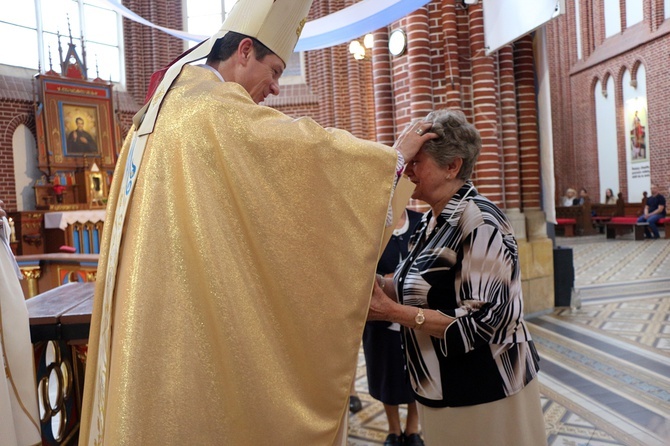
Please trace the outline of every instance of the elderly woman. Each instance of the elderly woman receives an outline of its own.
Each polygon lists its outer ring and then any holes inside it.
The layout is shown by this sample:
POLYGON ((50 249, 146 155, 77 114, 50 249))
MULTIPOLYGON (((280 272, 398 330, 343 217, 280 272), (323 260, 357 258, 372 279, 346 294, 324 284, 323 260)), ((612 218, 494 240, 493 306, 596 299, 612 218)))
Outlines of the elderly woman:
POLYGON ((411 384, 419 407, 419 415, 426 445, 536 445, 547 444, 538 381, 538 356, 524 321, 518 250, 511 225, 501 210, 477 192, 470 178, 481 147, 481 137, 461 112, 448 110, 430 113, 426 119, 434 124, 429 131, 439 136, 425 143, 405 172, 416 186, 413 198, 425 201, 432 208, 424 216, 410 243, 410 253, 396 271, 392 281, 377 276, 368 319, 396 322, 402 325, 411 384))
POLYGON ((562 206, 568 206, 579 205, 579 198, 577 195, 577 191, 573 188, 569 188, 566 190, 566 194, 562 199, 562 206))

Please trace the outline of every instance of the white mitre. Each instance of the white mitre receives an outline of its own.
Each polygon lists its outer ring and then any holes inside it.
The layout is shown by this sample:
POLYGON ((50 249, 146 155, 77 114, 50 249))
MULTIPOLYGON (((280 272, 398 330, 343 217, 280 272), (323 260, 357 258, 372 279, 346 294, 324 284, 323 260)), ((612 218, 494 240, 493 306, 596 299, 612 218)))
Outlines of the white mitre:
POLYGON ((236 32, 257 39, 271 50, 286 63, 293 52, 304 26, 312 0, 239 0, 231 10, 218 33, 210 39, 215 41, 229 31, 236 32))
POLYGON ((289 59, 300 36, 313 0, 238 0, 235 4, 217 33, 190 51, 185 53, 172 65, 168 69, 149 102, 135 115, 134 122, 137 129, 137 136, 149 135, 153 130, 157 116, 162 100, 184 65, 208 56, 215 42, 231 31, 255 38, 267 47, 286 63, 289 59))

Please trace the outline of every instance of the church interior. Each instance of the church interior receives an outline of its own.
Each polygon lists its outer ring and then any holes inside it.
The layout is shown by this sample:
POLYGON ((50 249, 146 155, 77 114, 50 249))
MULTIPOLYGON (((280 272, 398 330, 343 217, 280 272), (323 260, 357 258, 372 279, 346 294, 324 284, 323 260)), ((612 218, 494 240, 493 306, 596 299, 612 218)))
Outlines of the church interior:
MULTIPOLYGON (((577 35, 574 20, 595 12, 606 18, 603 2, 572 0, 538 1, 538 21, 528 25, 510 20, 511 31, 492 30, 493 13, 510 15, 490 0, 445 0, 383 2, 348 0, 314 0, 300 40, 279 82, 281 90, 261 103, 294 118, 308 116, 324 127, 342 128, 355 136, 391 146, 406 126, 435 109, 461 109, 481 134, 482 150, 472 178, 479 191, 502 209, 513 226, 518 245, 524 313, 540 355, 540 386, 548 445, 663 445, 670 439, 670 267, 670 238, 639 242, 632 229, 606 236, 591 207, 566 210, 555 204, 565 188, 581 184, 590 189, 595 204, 608 186, 616 183, 632 213, 640 211, 637 197, 653 178, 667 194, 668 172, 662 168, 666 155, 660 128, 666 123, 652 113, 663 85, 651 81, 658 63, 649 57, 638 63, 629 54, 607 55, 606 35, 580 34, 590 53, 578 56, 560 43, 577 35), (644 124, 652 131, 641 144, 653 148, 637 160, 627 160, 630 107, 617 112, 616 94, 631 98, 645 88, 644 124), (347 10, 357 5, 370 16, 351 25, 347 10), (575 133, 597 148, 579 156, 575 133), (598 94, 587 105, 580 104, 577 86, 598 94), (608 63, 627 67, 614 75, 608 63)), ((19 284, 30 316, 30 333, 34 356, 42 445, 65 445, 78 443, 87 354, 87 342, 110 188, 115 175, 124 174, 116 165, 137 113, 144 105, 152 74, 216 31, 235 1, 67 0, 31 0, 0 20, 0 34, 7 43, 34 39, 35 45, 10 44, 17 50, 0 59, 0 196, 8 216, 10 247, 23 277, 19 284)), ((388 426, 382 405, 369 395, 365 359, 361 348, 353 386, 362 405, 348 414, 348 445, 383 445, 388 426)), ((642 23, 652 22, 670 48, 670 1, 646 1, 642 23)), ((409 207, 423 213, 427 204, 412 199, 409 207)), ((521 0, 511 0, 507 6, 516 9, 521 0)), ((659 45, 657 35, 647 45, 659 45)))

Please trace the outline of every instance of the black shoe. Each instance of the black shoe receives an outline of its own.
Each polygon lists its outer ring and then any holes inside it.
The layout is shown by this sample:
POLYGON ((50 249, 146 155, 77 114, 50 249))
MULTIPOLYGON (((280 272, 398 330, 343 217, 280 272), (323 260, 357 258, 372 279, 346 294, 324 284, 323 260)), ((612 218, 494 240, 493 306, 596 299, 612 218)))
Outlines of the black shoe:
POLYGON ((362 410, 362 404, 360 398, 357 396, 352 396, 354 395, 350 396, 349 405, 349 411, 354 414, 362 410))
POLYGON ((420 435, 418 433, 414 433, 407 436, 405 436, 403 444, 405 446, 424 446, 424 442, 420 435))
POLYGON ((403 437, 400 435, 395 434, 391 433, 386 438, 384 443, 384 446, 399 446, 403 445, 403 437))

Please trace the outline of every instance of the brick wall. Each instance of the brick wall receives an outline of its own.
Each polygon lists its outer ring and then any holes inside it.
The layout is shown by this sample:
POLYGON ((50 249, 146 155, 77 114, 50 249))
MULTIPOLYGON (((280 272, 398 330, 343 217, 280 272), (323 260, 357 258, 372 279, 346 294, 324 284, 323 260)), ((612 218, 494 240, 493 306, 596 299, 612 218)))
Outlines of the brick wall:
POLYGON ((552 89, 552 116, 557 200, 569 186, 585 187, 594 199, 603 199, 597 196, 600 187, 611 187, 627 196, 626 155, 626 140, 622 96, 622 76, 625 71, 633 72, 640 63, 644 65, 646 72, 651 181, 657 182, 667 194, 670 181, 670 173, 667 168, 670 157, 670 134, 666 129, 670 128, 670 79, 667 75, 667 61, 670 50, 670 21, 664 20, 663 0, 644 1, 644 21, 625 29, 625 8, 622 7, 622 33, 605 39, 602 4, 587 12, 582 1, 582 23, 575 23, 573 5, 569 1, 567 13, 549 24, 547 30, 552 89), (597 81, 605 82, 609 75, 614 80, 617 112, 617 148, 619 160, 620 185, 599 185, 598 170, 594 87, 597 81), (585 51, 582 60, 576 60, 576 26, 580 28, 585 51), (592 48, 588 36, 600 36, 593 40, 592 48))
MULTIPOLYGON (((434 109, 453 107, 461 109, 482 133, 484 144, 481 160, 475 168, 474 182, 483 192, 510 214, 518 234, 525 306, 529 313, 544 311, 553 306, 553 268, 551 258, 552 242, 546 238, 544 216, 537 208, 539 201, 539 160, 533 79, 533 59, 527 38, 519 48, 508 46, 498 54, 485 55, 480 31, 482 26, 482 4, 463 8, 461 0, 434 0, 403 19, 375 32, 375 46, 364 61, 355 61, 348 51, 347 44, 306 53, 306 84, 283 86, 279 97, 267 99, 266 103, 294 117, 310 116, 322 125, 343 128, 362 138, 374 139, 391 146, 400 132, 414 119, 421 118, 434 109), (408 51, 400 57, 391 57, 387 49, 388 33, 395 28, 403 28, 408 37, 408 51)), ((124 20, 127 91, 119 94, 117 102, 123 136, 128 132, 133 114, 143 101, 150 74, 182 52, 182 43, 162 33, 124 20)), ((10 211, 15 206, 11 152, 12 129, 23 119, 32 129, 30 121, 32 101, 29 94, 17 98, 14 90, 0 77, 0 197, 7 198, 10 211)), ((149 0, 127 0, 123 4, 152 22, 172 28, 182 28, 180 2, 153 2, 149 0)), ((314 19, 339 10, 356 0, 315 0, 310 15, 314 19)), ((565 92, 589 82, 587 75, 569 77, 565 92)), ((564 131, 573 123, 572 119, 563 118, 567 125, 556 132, 555 139, 563 143, 573 138, 564 131)), ((592 119, 587 109, 579 109, 579 115, 584 121, 573 124, 579 131, 592 119)), ((593 129, 586 129, 586 138, 592 137, 593 129)), ((571 110, 569 95, 564 110, 571 110)), ((554 65, 560 67, 560 58, 556 57, 554 65)), ((27 84, 19 82, 27 92, 27 84)), ((588 172, 588 164, 580 164, 588 172)))
MULTIPOLYGON (((531 117, 519 112, 519 94, 525 95, 527 103, 534 104, 534 91, 520 92, 519 85, 510 83, 523 67, 507 48, 507 65, 501 65, 498 55, 483 56, 483 43, 472 30, 482 25, 482 4, 465 9, 457 0, 436 0, 406 17, 374 33, 376 45, 364 61, 357 61, 348 53, 348 43, 306 53, 306 84, 282 86, 280 97, 269 98, 265 103, 293 116, 310 116, 323 125, 343 128, 360 137, 378 140, 390 145, 410 120, 424 117, 429 111, 450 106, 462 109, 484 136, 484 149, 474 177, 482 191, 503 207, 537 207, 537 130, 531 117), (402 27, 408 36, 408 51, 400 57, 391 57, 386 48, 389 30, 402 27), (520 157, 515 139, 530 145, 531 156, 520 157), (504 107, 499 94, 501 73, 507 83, 504 107), (519 118, 526 118, 528 128, 519 125, 519 118), (521 199, 523 190, 530 199, 521 199), (519 171, 528 173, 520 180, 519 171)), ((133 114, 143 102, 150 75, 182 52, 183 42, 161 32, 123 19, 127 84, 124 92, 116 93, 122 136, 127 135, 133 114)), ((13 166, 11 160, 11 123, 24 119, 29 122, 32 104, 29 80, 16 80, 24 91, 20 96, 0 77, 0 137, 0 170, 3 174, 0 184, 0 194, 13 204, 13 166)), ((180 2, 152 2, 148 0, 130 0, 123 4, 156 24, 179 29, 182 25, 180 2)), ((316 18, 336 11, 356 1, 352 0, 315 0, 309 18, 316 18)), ((532 67, 532 53, 523 63, 532 67)))
POLYGON ((16 205, 13 152, 12 140, 15 130, 22 124, 27 126, 35 134, 32 85, 30 79, 15 78, 11 76, 0 76, 0 90, 2 94, 0 101, 0 197, 5 203, 7 210, 16 210, 16 205))

